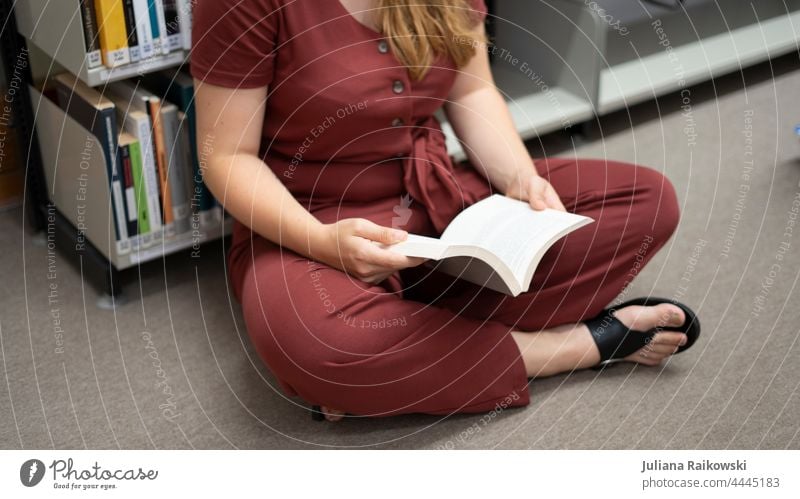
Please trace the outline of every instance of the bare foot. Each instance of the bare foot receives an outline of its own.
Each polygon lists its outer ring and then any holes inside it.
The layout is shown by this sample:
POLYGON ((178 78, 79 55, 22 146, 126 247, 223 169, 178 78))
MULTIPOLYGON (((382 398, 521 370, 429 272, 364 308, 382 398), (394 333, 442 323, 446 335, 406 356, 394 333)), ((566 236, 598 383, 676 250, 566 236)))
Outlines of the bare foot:
MULTIPOLYGON (((600 352, 586 324, 582 323, 560 325, 551 329, 535 332, 523 332, 513 331, 512 335, 521 353, 527 375, 531 378, 546 377, 564 372, 596 366, 600 363, 600 352)), ((684 323, 685 315, 679 307, 666 303, 653 306, 628 306, 615 311, 614 315, 625 325, 631 329, 643 332, 656 328, 669 326, 676 327, 684 323)), ((687 341, 686 334, 677 332, 661 331, 655 334, 650 342, 638 351, 624 358, 624 360, 651 366, 657 365, 672 354, 687 341)))
POLYGON ((325 419, 329 421, 336 422, 342 420, 346 413, 338 410, 329 408, 325 406, 321 406, 321 411, 323 412, 325 419))
MULTIPOLYGON (((644 332, 656 328, 681 326, 685 320, 685 315, 680 308, 671 304, 666 303, 653 306, 629 306, 615 311, 614 316, 631 329, 644 332)), ((679 347, 686 343, 687 338, 684 333, 669 331, 658 331, 649 343, 634 353, 624 358, 624 360, 651 366, 659 365, 662 361, 676 352, 679 347)))

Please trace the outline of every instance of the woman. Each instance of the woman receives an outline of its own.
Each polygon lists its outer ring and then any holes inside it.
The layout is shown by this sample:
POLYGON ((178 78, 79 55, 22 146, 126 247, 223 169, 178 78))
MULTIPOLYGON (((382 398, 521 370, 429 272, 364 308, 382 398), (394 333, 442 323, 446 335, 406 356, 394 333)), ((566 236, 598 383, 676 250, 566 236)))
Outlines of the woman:
POLYGON ((205 0, 197 4, 191 65, 196 85, 199 140, 206 165, 204 181, 237 221, 228 259, 230 280, 255 348, 288 393, 320 406, 332 421, 344 414, 379 416, 417 412, 436 414, 488 411, 497 405, 520 406, 529 402, 528 380, 619 359, 654 366, 688 344, 683 329, 690 311, 676 304, 643 302, 603 313, 603 309, 668 240, 678 223, 679 211, 673 187, 662 175, 645 167, 605 160, 531 159, 517 134, 504 101, 493 82, 484 41, 485 6, 481 0, 428 0, 424 6, 413 0, 205 0), (403 240, 408 233, 437 235, 459 211, 493 192, 528 201, 533 209, 551 208, 584 214, 596 220, 554 245, 540 264, 528 293, 512 298, 430 270, 418 260, 398 255, 382 246, 403 240), (434 112, 442 107, 469 154, 469 164, 452 165, 434 112))

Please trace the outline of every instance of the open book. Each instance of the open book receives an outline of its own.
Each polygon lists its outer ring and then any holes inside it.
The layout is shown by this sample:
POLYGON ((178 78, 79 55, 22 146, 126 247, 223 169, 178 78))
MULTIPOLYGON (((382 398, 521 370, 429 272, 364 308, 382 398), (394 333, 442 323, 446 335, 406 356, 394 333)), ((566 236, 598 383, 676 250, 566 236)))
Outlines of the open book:
POLYGON ((538 211, 531 208, 528 203, 499 195, 493 195, 465 209, 456 216, 438 239, 424 236, 409 234, 407 240, 388 248, 403 255, 441 261, 435 269, 485 287, 514 296, 528 290, 535 270, 546 250, 560 238, 577 229, 594 221, 588 217, 549 209, 538 211))

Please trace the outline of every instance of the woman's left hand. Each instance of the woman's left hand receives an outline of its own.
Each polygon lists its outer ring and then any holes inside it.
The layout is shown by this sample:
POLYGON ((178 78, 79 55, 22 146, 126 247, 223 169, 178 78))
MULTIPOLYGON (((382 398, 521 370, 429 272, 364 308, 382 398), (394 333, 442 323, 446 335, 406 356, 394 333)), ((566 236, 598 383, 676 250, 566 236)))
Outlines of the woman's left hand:
POLYGON ((506 190, 505 195, 514 198, 529 202, 532 208, 536 210, 541 210, 549 208, 561 211, 566 211, 564 206, 552 185, 545 179, 539 175, 535 171, 531 171, 529 174, 517 176, 506 190))

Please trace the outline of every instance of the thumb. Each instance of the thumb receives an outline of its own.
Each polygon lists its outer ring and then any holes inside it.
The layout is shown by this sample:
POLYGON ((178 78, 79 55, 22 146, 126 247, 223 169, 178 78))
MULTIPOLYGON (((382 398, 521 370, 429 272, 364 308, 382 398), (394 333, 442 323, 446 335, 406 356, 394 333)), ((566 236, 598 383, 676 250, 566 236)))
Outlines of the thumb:
POLYGON ((536 210, 543 210, 547 208, 547 203, 543 195, 540 192, 534 191, 529 194, 529 202, 532 208, 536 210))
POLYGON ((366 239, 388 245, 400 242, 407 238, 407 232, 401 230, 379 225, 365 219, 359 226, 355 234, 366 239))
POLYGON ((547 202, 543 190, 543 186, 539 177, 533 177, 528 184, 528 200, 531 207, 536 210, 542 210, 547 208, 547 202))

